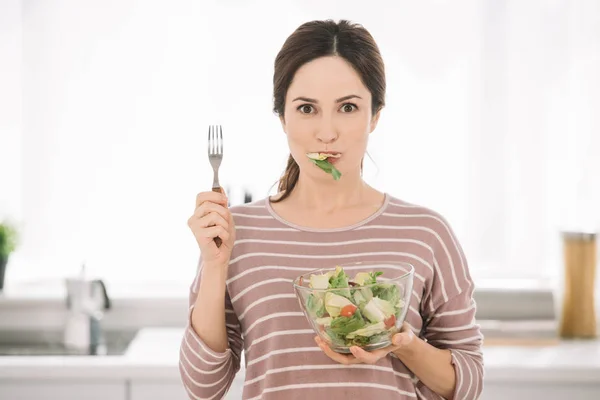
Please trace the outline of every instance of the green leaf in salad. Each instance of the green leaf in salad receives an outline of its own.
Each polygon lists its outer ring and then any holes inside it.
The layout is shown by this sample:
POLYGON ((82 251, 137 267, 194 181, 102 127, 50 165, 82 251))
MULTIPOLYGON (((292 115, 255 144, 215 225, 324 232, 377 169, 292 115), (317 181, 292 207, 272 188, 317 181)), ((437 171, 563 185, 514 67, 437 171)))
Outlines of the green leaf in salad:
POLYGON ((347 344, 345 337, 339 334, 332 330, 333 329, 329 326, 325 328, 324 333, 330 340, 332 344, 339 346, 346 346, 347 344))
POLYGON ((346 339, 352 339, 357 336, 361 336, 368 337, 385 332, 387 330, 385 325, 383 321, 367 325, 366 325, 354 331, 350 332, 346 335, 346 339))
POLYGON ((389 303, 393 306, 395 311, 394 314, 398 317, 401 313, 401 312, 405 306, 404 301, 401 296, 398 286, 391 284, 382 284, 372 288, 373 290, 374 296, 389 303))
POLYGON ((392 315, 396 313, 395 305, 392 303, 386 300, 382 299, 378 297, 373 297, 372 301, 379 310, 381 310, 386 318, 388 318, 392 315))
POLYGON ((387 301, 393 305, 396 305, 400 299, 400 293, 397 285, 383 283, 372 287, 373 296, 387 301))
POLYGON ((320 318, 324 316, 326 312, 325 303, 322 298, 312 294, 306 299, 306 308, 310 315, 314 318, 320 318))
POLYGON ((361 336, 356 336, 353 338, 348 340, 348 341, 347 345, 350 346, 354 345, 358 346, 363 347, 371 343, 371 337, 361 336))
POLYGON ((353 294, 352 299, 357 306, 362 309, 366 304, 369 301, 361 289, 357 290, 355 289, 353 294))
POLYGON ((349 289, 350 285, 349 284, 349 279, 347 275, 343 269, 337 266, 335 272, 329 279, 329 288, 334 289, 342 289, 340 290, 336 290, 332 292, 348 298, 352 297, 351 293, 349 289))
POLYGON ((342 335, 345 336, 352 332, 356 331, 364 327, 366 324, 358 308, 351 317, 344 316, 340 316, 332 319, 330 329, 338 335, 342 335))
POLYGON ((369 272, 371 273, 363 272, 358 272, 353 280, 353 282, 359 285, 364 286, 375 284, 377 283, 377 277, 383 275, 383 272, 380 271, 376 272, 369 272))
POLYGON ((380 343, 386 340, 389 340, 389 334, 387 331, 382 333, 376 334, 369 336, 356 336, 349 340, 348 346, 356 345, 363 347, 367 345, 372 344, 380 343))

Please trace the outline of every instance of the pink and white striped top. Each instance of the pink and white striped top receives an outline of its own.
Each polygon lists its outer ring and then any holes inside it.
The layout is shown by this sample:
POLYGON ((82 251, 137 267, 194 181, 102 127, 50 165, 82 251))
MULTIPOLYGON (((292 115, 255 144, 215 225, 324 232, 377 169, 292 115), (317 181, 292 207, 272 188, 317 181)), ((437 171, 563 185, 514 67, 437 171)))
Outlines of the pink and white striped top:
MULTIPOLYGON (((226 309, 226 323, 230 348, 221 354, 208 349, 189 324, 182 342, 180 356, 180 371, 183 382, 191 399, 220 399, 224 397, 240 367, 241 356, 244 351, 246 373, 242 399, 277 399, 281 398, 318 400, 357 399, 440 399, 394 356, 388 356, 374 365, 342 365, 331 360, 314 344, 315 335, 301 309, 293 291, 292 280, 300 274, 316 269, 356 261, 396 260, 411 263, 415 269, 415 278, 407 321, 416 334, 438 348, 450 349, 457 380, 454 399, 467 400, 478 398, 483 388, 482 336, 475 320, 476 307, 473 297, 474 287, 462 249, 446 220, 434 211, 386 195, 385 203, 374 215, 355 225, 340 229, 309 229, 289 223, 275 213, 266 199, 232 208, 237 231, 227 282, 226 309)), ((199 283, 200 269, 190 291, 190 309, 194 305, 199 283)))

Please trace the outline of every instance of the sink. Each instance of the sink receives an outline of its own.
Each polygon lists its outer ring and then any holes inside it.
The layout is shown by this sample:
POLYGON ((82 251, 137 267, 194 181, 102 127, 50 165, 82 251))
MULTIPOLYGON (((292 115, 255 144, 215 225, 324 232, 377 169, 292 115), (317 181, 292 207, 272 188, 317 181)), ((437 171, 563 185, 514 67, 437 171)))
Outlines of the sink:
POLYGON ((62 343, 62 331, 12 331, 0 331, 0 356, 114 356, 123 355, 127 350, 130 344, 137 335, 138 330, 130 330, 104 331, 105 342, 104 344, 90 348, 85 351, 80 351, 66 348, 62 343))

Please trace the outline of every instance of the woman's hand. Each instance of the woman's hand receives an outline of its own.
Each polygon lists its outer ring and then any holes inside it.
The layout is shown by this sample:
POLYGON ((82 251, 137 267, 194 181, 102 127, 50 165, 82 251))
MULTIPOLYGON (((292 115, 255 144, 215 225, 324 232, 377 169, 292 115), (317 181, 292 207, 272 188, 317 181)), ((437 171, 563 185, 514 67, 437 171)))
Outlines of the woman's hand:
POLYGON ((206 266, 227 266, 229 262, 235 238, 235 229, 232 215, 227 207, 228 201, 226 196, 221 190, 221 193, 210 191, 199 193, 196 198, 196 206, 193 214, 188 220, 188 225, 194 235, 200 249, 203 263, 206 266), (217 246, 214 240, 217 236, 223 241, 220 247, 217 246))
POLYGON ((400 354, 404 351, 410 349, 417 339, 407 323, 403 323, 401 331, 393 336, 392 341, 393 344, 387 347, 369 352, 364 350, 357 346, 350 347, 352 354, 341 354, 332 350, 326 342, 322 340, 317 336, 315 340, 318 346, 333 360, 345 365, 362 363, 369 364, 375 364, 381 359, 385 357, 390 353, 400 354))

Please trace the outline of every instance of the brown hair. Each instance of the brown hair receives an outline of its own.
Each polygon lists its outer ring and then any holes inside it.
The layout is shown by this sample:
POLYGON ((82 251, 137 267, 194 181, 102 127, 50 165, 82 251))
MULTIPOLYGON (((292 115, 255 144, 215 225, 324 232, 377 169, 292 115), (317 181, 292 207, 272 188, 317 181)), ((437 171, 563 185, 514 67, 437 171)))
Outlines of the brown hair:
MULTIPOLYGON (((374 115, 383 108, 386 88, 384 64, 379 49, 372 36, 363 26, 344 20, 337 22, 330 20, 307 22, 298 27, 287 39, 278 54, 275 61, 273 78, 274 112, 284 119, 285 100, 288 89, 297 70, 303 65, 317 58, 334 55, 345 59, 358 73, 363 83, 372 94, 372 114, 374 115)), ((273 202, 281 201, 287 198, 296 185, 299 177, 300 168, 290 153, 285 171, 279 181, 278 190, 284 192, 282 196, 273 202)))

